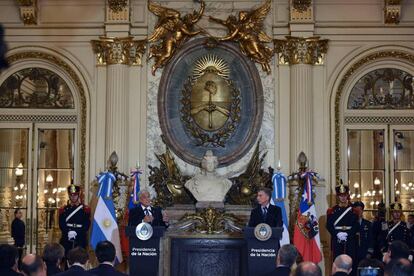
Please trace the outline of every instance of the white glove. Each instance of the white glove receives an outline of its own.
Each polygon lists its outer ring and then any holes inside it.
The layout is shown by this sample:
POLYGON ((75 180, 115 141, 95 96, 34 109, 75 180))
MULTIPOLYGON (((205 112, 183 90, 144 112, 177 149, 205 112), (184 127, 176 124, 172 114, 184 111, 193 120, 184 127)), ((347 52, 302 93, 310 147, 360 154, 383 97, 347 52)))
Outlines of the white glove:
POLYGON ((75 240, 77 235, 78 234, 74 231, 69 231, 68 234, 68 240, 73 240, 71 239, 75 240))
POLYGON ((339 241, 343 241, 346 242, 347 240, 347 236, 349 235, 345 232, 339 232, 338 234, 337 232, 337 237, 339 241))

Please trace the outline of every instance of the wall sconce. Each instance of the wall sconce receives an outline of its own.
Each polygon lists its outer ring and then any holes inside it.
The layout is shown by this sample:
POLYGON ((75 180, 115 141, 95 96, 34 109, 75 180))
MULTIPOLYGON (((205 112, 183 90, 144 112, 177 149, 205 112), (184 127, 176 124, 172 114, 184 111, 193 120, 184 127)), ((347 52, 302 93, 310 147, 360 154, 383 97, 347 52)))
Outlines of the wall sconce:
POLYGON ((46 182, 49 183, 53 182, 53 180, 54 180, 52 175, 50 174, 48 174, 46 178, 46 182))
POLYGON ((18 176, 22 176, 23 174, 23 167, 22 163, 19 163, 15 170, 15 175, 18 176))
POLYGON ((381 183, 380 179, 377 177, 376 177, 374 181, 374 185, 380 185, 381 183))

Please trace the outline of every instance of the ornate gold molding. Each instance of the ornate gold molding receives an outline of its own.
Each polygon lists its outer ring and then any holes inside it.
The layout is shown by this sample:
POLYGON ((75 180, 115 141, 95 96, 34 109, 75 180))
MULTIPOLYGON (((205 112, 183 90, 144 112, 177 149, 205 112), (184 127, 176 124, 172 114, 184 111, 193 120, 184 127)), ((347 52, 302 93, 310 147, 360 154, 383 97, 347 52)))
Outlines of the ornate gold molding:
POLYGON ((194 214, 186 214, 180 219, 178 224, 179 228, 186 229, 193 227, 193 231, 200 233, 207 234, 217 234, 225 232, 242 232, 243 225, 243 221, 235 215, 227 213, 223 210, 218 209, 210 207, 208 208, 199 210, 194 214))
POLYGON ((359 60, 354 64, 350 67, 341 80, 336 93, 335 98, 334 108, 335 124, 335 131, 334 135, 335 139, 335 175, 336 179, 335 183, 340 183, 340 179, 341 155, 340 156, 341 148, 341 140, 340 136, 341 132, 340 123, 340 117, 341 107, 340 105, 342 96, 344 93, 344 88, 350 77, 355 74, 355 72, 365 64, 374 62, 381 59, 387 58, 391 58, 403 60, 403 61, 412 63, 414 66, 414 55, 405 52, 399 51, 383 51, 371 54, 359 60))
POLYGON ((100 37, 100 40, 91 40, 93 50, 96 56, 98 65, 122 64, 131 65, 141 65, 142 60, 142 56, 145 52, 146 44, 146 40, 133 40, 133 37, 115 38, 104 37, 100 37))
POLYGON ((279 64, 309 64, 314 65, 319 64, 323 64, 325 55, 327 51, 328 47, 328 39, 321 39, 318 37, 311 37, 307 38, 299 37, 286 36, 286 40, 275 39, 273 40, 274 44, 274 52, 278 54, 278 58, 279 64))
POLYGON ((291 0, 290 3, 290 21, 293 22, 308 22, 313 21, 313 1, 311 0, 291 0))
POLYGON ((400 22, 401 8, 401 0, 385 0, 384 13, 384 22, 387 24, 397 24, 400 22))
POLYGON ((80 155, 80 180, 83 185, 87 184, 86 183, 85 173, 86 171, 86 129, 87 111, 87 107, 86 94, 84 88, 80 79, 76 72, 64 61, 56 56, 46 53, 38 51, 34 51, 30 52, 25 52, 17 53, 7 57, 7 61, 11 64, 22 60, 33 59, 37 59, 45 61, 52 63, 62 69, 72 80, 75 84, 79 93, 80 101, 80 155))
POLYGON ((17 0, 17 2, 20 7, 20 15, 22 20, 25 25, 36 25, 37 23, 37 11, 36 0, 17 0))
POLYGON ((108 0, 108 6, 110 10, 116 13, 123 11, 128 5, 128 0, 108 0))

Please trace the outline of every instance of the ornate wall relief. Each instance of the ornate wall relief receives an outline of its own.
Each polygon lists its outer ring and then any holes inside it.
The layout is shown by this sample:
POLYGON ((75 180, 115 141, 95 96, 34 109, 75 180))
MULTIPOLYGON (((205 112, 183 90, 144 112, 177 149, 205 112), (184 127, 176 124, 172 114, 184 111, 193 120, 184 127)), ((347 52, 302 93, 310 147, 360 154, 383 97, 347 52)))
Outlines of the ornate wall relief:
POLYGON ((220 166, 226 166, 238 160, 247 153, 256 139, 260 129, 263 115, 263 90, 258 71, 253 63, 246 58, 232 43, 221 43, 212 48, 205 46, 205 39, 197 39, 185 45, 166 68, 161 79, 158 94, 158 108, 160 125, 166 143, 178 157, 191 164, 197 165, 207 150, 212 150, 219 159, 220 166))

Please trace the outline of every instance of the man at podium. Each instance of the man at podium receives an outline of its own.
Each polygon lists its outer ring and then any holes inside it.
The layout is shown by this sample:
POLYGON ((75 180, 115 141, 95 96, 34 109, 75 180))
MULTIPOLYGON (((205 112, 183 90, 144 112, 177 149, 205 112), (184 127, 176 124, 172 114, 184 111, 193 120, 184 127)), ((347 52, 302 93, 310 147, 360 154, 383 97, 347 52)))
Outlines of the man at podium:
POLYGON ((265 223, 272 227, 282 227, 283 225, 281 210, 279 207, 270 204, 271 194, 271 190, 267 188, 263 187, 258 189, 257 198, 258 206, 251 211, 250 219, 248 225, 250 227, 255 227, 261 223, 265 223))
POLYGON ((146 222, 154 226, 161 226, 168 227, 169 221, 167 215, 163 212, 161 208, 153 206, 151 206, 151 201, 149 192, 145 190, 141 190, 139 194, 139 198, 140 204, 134 208, 130 211, 129 216, 128 226, 136 226, 142 222, 146 222))

